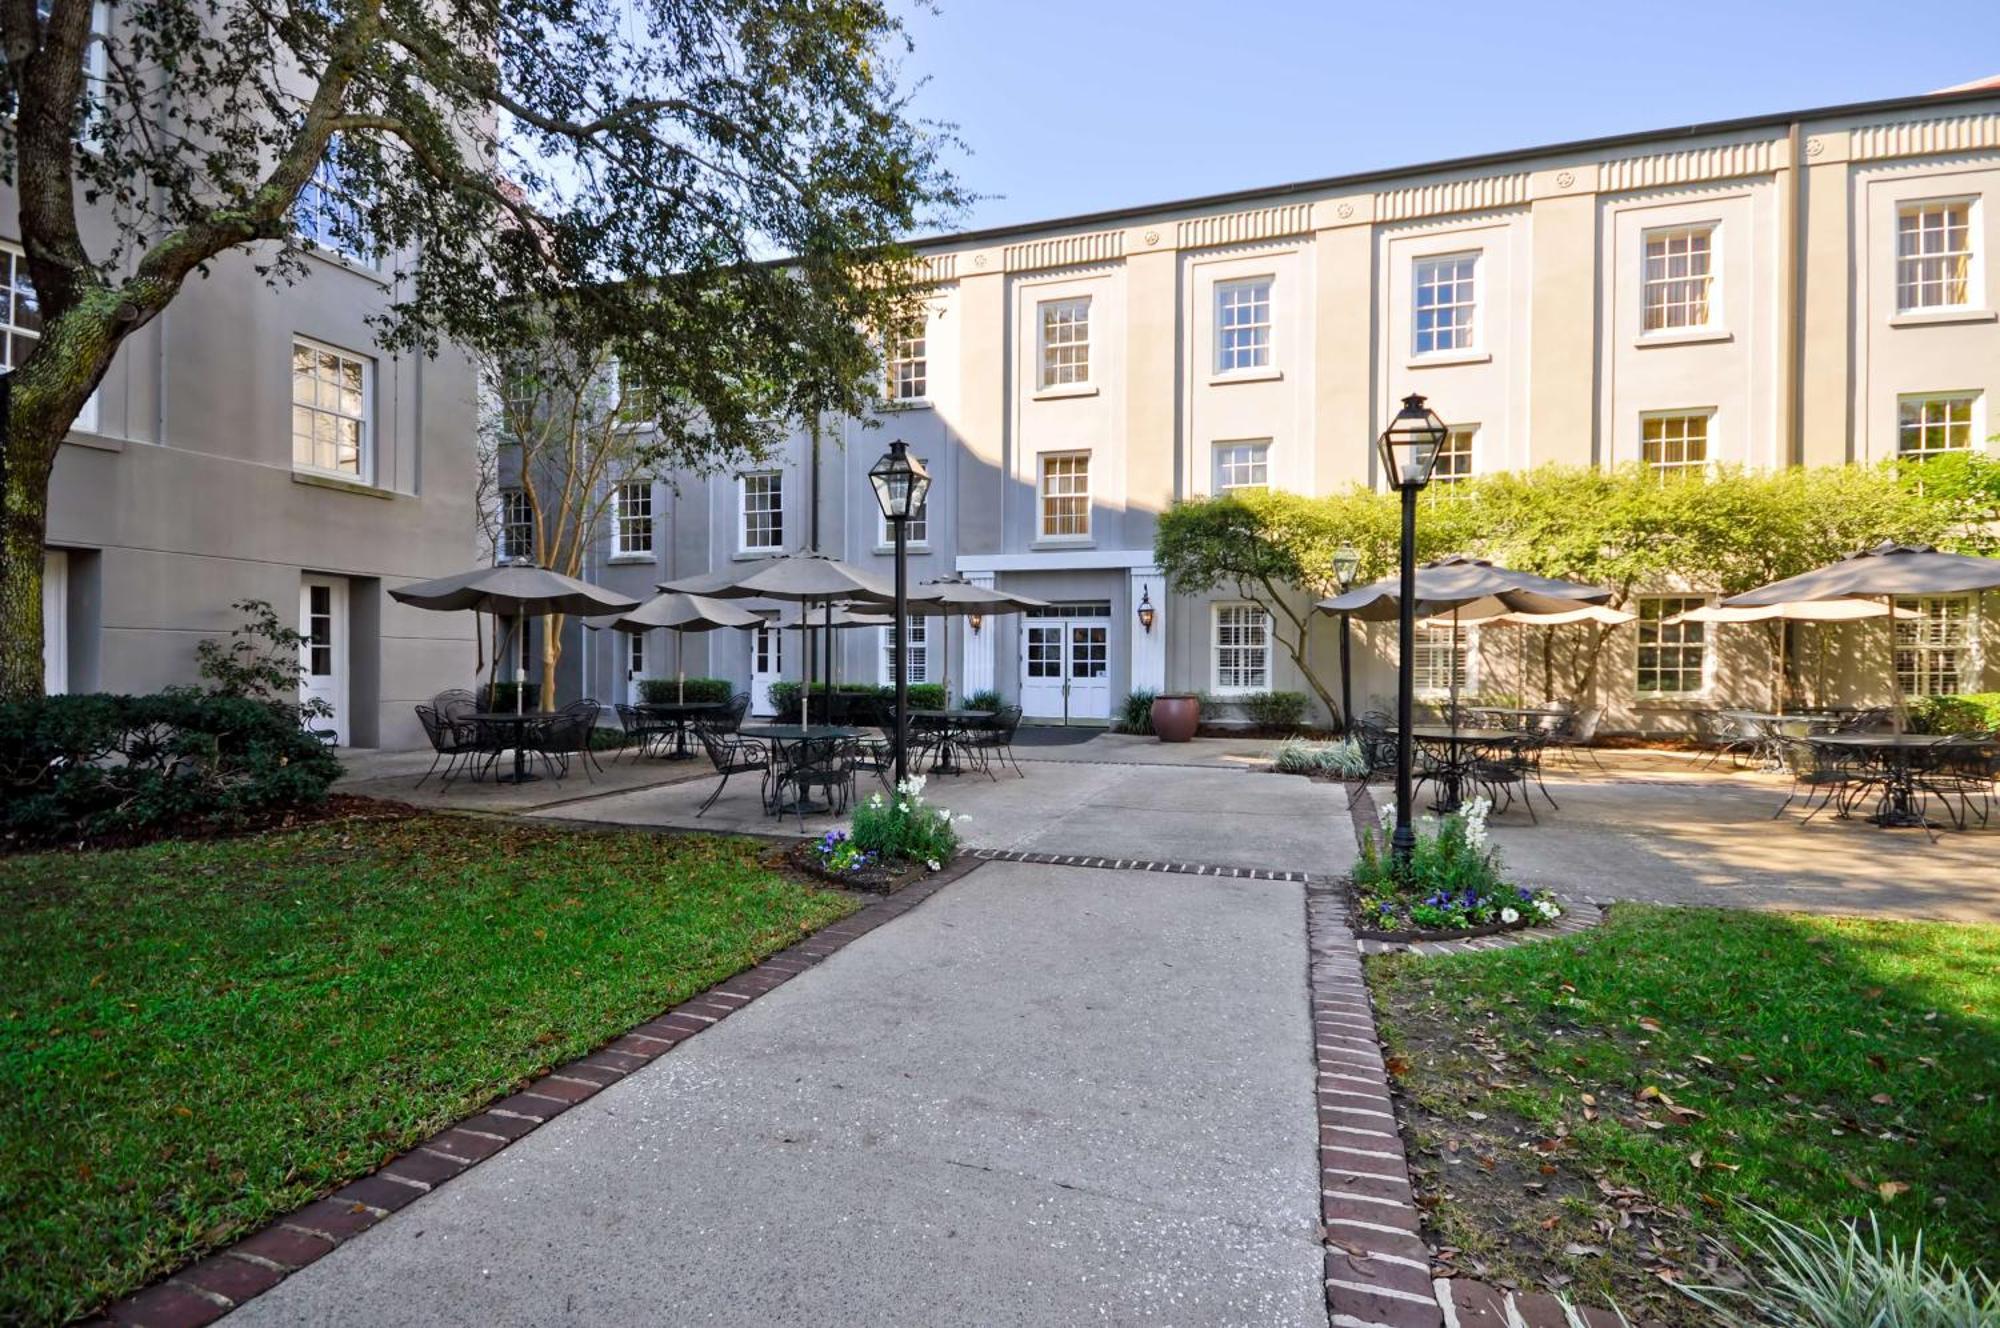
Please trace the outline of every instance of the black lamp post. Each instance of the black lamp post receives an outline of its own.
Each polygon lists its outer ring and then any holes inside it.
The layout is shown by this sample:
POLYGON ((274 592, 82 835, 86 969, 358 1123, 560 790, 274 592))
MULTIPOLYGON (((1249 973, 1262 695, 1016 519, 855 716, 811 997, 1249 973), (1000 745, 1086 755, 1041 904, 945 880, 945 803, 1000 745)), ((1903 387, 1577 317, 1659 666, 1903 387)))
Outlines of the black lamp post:
MULTIPOLYGON (((1339 644, 1342 696, 1342 730, 1351 729, 1353 714, 1351 686, 1351 622, 1349 613, 1341 612, 1339 619, 1339 644)), ((1351 543, 1344 541, 1333 554, 1332 569, 1338 590, 1343 595, 1352 589, 1358 573, 1360 554, 1351 543)))
POLYGON ((1418 393, 1404 397, 1402 407, 1378 441, 1386 480, 1401 493, 1401 530, 1399 564, 1398 754, 1396 788, 1396 824, 1392 838, 1393 855, 1399 871, 1406 871, 1415 845, 1412 810, 1414 652, 1417 495, 1429 482, 1448 428, 1418 393))
POLYGON ((895 675, 895 722, 894 755, 896 783, 900 786, 907 777, 906 755, 908 726, 906 639, 908 614, 907 599, 907 524, 914 513, 924 506, 931 478, 921 461, 909 458, 905 442, 897 438, 868 474, 882 513, 892 527, 894 540, 895 606, 893 664, 895 675))

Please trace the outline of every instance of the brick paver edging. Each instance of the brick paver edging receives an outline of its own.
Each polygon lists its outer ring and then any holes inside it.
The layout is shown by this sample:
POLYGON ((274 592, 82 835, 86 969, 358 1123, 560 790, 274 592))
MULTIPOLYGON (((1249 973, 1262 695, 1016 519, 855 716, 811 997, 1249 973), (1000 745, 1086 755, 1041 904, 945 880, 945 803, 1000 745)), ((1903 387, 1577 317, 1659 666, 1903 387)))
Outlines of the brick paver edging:
POLYGON ((1045 865, 1156 872, 1313 884, 1330 884, 1336 879, 1302 871, 1087 855, 1071 855, 989 848, 967 849, 968 855, 980 860, 1045 865))
POLYGON ((356 1180, 113 1305, 88 1323, 148 1328, 194 1328, 214 1320, 546 1123, 866 934, 905 913, 984 864, 977 856, 963 853, 945 869, 873 903, 635 1027, 584 1056, 553 1069, 518 1092, 437 1133, 369 1175, 356 1180))
POLYGON ((1603 921, 1604 909, 1596 903, 1570 898, 1562 898, 1562 916, 1552 925, 1451 940, 1429 941, 1394 941, 1358 938, 1356 944, 1360 953, 1367 955, 1412 951, 1427 956, 1478 952, 1511 948, 1529 942, 1553 938, 1590 929, 1603 921))

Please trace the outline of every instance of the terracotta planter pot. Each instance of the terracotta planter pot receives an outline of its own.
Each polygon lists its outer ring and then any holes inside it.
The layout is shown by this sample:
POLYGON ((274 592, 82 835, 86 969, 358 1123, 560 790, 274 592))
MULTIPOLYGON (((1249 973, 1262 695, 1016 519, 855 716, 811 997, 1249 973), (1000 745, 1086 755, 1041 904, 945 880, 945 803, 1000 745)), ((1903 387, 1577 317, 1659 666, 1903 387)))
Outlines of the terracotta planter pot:
POLYGON ((1194 737, 1200 722, 1199 698, 1191 694, 1162 694, 1152 702, 1150 713, 1152 725, 1157 736, 1163 742, 1189 742, 1194 737))

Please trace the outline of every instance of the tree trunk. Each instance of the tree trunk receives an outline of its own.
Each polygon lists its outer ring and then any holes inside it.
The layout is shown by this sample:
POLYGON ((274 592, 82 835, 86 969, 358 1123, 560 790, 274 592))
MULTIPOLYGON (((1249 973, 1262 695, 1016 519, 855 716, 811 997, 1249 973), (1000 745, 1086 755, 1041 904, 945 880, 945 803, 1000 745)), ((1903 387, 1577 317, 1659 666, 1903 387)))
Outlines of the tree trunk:
POLYGON ((545 712, 554 711, 557 683, 557 672, 562 650, 561 635, 565 616, 553 613, 544 619, 544 632, 542 668, 540 687, 540 708, 545 712))
POLYGON ((19 700, 41 695, 43 688, 43 564, 46 529, 48 483, 58 439, 33 439, 16 430, 8 437, 0 454, 0 476, 4 476, 4 526, 0 528, 0 699, 19 700))

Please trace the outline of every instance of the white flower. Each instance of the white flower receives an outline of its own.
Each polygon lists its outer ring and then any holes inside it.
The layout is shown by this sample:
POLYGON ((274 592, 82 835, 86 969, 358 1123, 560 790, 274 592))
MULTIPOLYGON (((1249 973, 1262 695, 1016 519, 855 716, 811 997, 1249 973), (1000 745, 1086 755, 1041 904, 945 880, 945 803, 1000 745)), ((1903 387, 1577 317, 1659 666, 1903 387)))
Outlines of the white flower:
POLYGON ((897 807, 898 813, 907 814, 910 809, 910 804, 906 801, 899 801, 897 807))
POLYGON ((1561 910, 1552 900, 1542 899, 1536 901, 1535 906, 1540 914, 1544 919, 1553 920, 1561 915, 1561 910))
POLYGON ((1501 910, 1500 918, 1503 924, 1512 925, 1520 920, 1520 914, 1512 907, 1501 910))
POLYGON ((970 814, 960 813, 955 818, 956 821, 961 822, 969 821, 971 819, 970 814))
POLYGON ((1396 809, 1394 803, 1386 803, 1378 809, 1378 821, 1383 829, 1393 829, 1396 815, 1396 809))
POLYGON ((935 872, 941 870, 941 864, 936 859, 931 859, 926 862, 928 870, 935 872))
POLYGON ((908 776, 897 784, 897 792, 908 798, 915 799, 920 797, 926 785, 926 777, 920 774, 908 776))
POLYGON ((952 819, 952 815, 947 808, 936 808, 939 819, 949 824, 952 819))
POLYGON ((879 808, 884 805, 884 797, 879 791, 870 796, 869 805, 875 808, 879 808))

